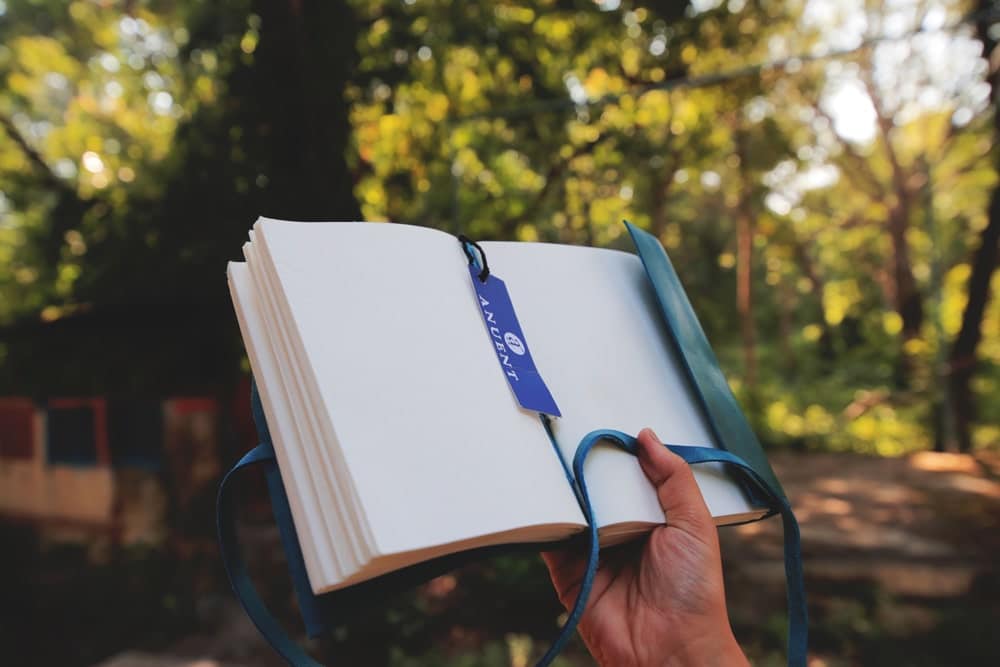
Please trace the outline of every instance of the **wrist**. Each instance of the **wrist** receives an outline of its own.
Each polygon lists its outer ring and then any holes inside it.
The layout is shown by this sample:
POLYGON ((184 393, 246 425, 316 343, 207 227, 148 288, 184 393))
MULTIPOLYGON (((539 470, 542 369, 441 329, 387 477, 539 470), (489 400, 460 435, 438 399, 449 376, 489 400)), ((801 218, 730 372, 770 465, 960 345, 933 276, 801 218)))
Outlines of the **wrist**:
POLYGON ((749 663, 727 623, 724 632, 717 632, 692 638, 679 646, 667 656, 663 663, 663 667, 748 667, 749 663))

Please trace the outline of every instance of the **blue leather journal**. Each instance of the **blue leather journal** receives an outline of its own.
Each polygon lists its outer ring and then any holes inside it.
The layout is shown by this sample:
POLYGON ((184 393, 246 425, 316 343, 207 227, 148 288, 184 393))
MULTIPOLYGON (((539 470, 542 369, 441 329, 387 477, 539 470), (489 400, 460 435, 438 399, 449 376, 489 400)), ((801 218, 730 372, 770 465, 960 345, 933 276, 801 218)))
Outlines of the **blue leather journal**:
MULTIPOLYGON (((657 238, 626 222, 652 291, 671 351, 682 370, 686 387, 711 431, 716 447, 667 446, 693 465, 707 463, 723 467, 757 507, 763 508, 763 517, 780 515, 784 529, 789 622, 788 661, 791 666, 806 664, 807 622, 798 527, 786 496, 761 447, 733 395, 668 256, 657 238)), ((240 460, 225 477, 218 493, 218 525, 221 550, 234 591, 258 629, 291 665, 318 665, 294 642, 266 608, 247 575, 236 539, 231 482, 237 472, 255 465, 263 469, 307 635, 319 636, 363 606, 375 604, 391 595, 471 561, 513 551, 538 552, 540 543, 502 544, 463 550, 413 564, 362 582, 317 595, 310 584, 300 542, 259 394, 254 384, 252 403, 260 444, 240 460)), ((573 460, 563 462, 567 478, 586 518, 588 530, 570 539, 589 555, 587 574, 576 605, 570 613, 561 634, 539 664, 548 664, 569 639, 584 609, 597 562, 599 546, 598 520, 602 508, 593 502, 585 479, 584 461, 597 443, 605 443, 634 454, 636 442, 632 436, 612 429, 599 429, 586 434, 576 448, 573 460)), ((472 279, 488 271, 482 249, 464 237, 461 242, 474 268, 472 279)), ((544 416, 538 426, 553 436, 550 423, 544 416)))

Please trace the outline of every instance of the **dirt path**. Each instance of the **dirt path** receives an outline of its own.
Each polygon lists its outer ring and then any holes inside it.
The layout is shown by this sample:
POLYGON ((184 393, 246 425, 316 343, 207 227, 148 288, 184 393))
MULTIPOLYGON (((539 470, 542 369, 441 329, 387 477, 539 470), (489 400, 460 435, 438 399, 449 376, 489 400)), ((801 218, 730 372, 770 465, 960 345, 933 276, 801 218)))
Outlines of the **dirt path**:
MULTIPOLYGON (((1000 652, 993 627, 1000 616, 1000 454, 979 457, 926 453, 900 459, 882 459, 853 455, 776 453, 770 458, 793 504, 801 526, 810 609, 811 667, 895 664, 929 666, 1000 664, 1000 652)), ((722 530, 728 596, 734 629, 756 665, 780 665, 784 640, 784 580, 780 520, 776 519, 722 530)), ((279 664, 233 602, 213 636, 191 637, 176 644, 167 656, 126 652, 105 663, 101 667, 178 667, 182 665, 266 666, 279 664)), ((538 564, 532 561, 533 583, 521 598, 501 583, 484 583, 476 577, 494 566, 465 568, 450 580, 455 595, 511 600, 513 607, 492 621, 467 617, 470 601, 457 605, 441 599, 434 625, 454 635, 457 630, 484 638, 502 637, 514 621, 526 617, 529 597, 543 610, 552 608, 553 598, 538 564)), ((453 642, 434 631, 427 640, 446 649, 453 642)), ((474 642, 465 649, 475 656, 483 649, 474 642)), ((589 664, 578 651, 571 664, 589 664)), ((433 594, 433 581, 420 596, 433 594)))
MULTIPOLYGON (((880 664, 899 658, 902 664, 1000 664, 1000 658, 991 631, 979 627, 1000 613, 1000 456, 921 453, 905 459, 884 459, 834 454, 777 454, 771 459, 800 521, 812 630, 812 647, 821 658, 820 664, 880 664)), ((777 637, 761 636, 761 609, 782 609, 783 584, 781 522, 775 519, 722 531, 731 614, 739 634, 766 649, 777 644, 777 637)), ((771 620, 777 631, 784 631, 781 623, 771 620)))

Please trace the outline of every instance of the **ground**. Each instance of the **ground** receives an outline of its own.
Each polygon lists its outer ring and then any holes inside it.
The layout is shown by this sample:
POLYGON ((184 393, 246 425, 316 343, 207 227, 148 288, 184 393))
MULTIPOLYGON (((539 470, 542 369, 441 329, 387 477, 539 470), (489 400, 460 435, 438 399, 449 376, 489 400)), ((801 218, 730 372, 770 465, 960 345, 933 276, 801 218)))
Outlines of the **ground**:
MULTIPOLYGON (((842 454, 775 454, 771 458, 800 521, 810 607, 811 666, 1000 664, 1000 649, 994 639, 994 623, 1000 612, 1000 454, 967 455, 926 453, 891 459, 842 454)), ((784 633, 784 584, 780 520, 772 520, 721 530, 730 613, 738 637, 757 665, 782 665, 784 633)), ((433 642, 436 652, 394 658, 394 664, 526 664, 524 656, 542 646, 523 634, 504 635, 503 622, 510 623, 510 610, 494 618, 477 614, 471 619, 456 605, 446 604, 449 597, 481 585, 481 569, 474 568, 428 583, 419 594, 440 604, 423 607, 438 615, 433 642)), ((127 652, 101 663, 99 667, 262 667, 281 664, 269 651, 234 603, 227 601, 219 606, 220 622, 211 636, 190 636, 162 653, 127 652)), ((589 664, 578 645, 564 664, 589 664)), ((551 591, 537 591, 547 609, 551 591)), ((530 609, 517 618, 530 626, 530 609)))

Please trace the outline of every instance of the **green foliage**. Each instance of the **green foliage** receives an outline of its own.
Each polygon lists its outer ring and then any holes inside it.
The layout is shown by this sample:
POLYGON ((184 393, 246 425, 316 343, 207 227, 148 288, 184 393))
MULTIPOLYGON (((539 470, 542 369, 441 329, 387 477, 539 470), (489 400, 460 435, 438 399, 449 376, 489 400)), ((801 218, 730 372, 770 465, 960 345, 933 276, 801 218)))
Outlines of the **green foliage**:
POLYGON ((68 3, 5 2, 0 29, 0 324, 12 325, 3 334, 6 355, 0 358, 0 387, 7 394, 204 391, 231 383, 241 373, 239 344, 223 279, 225 262, 237 258, 249 224, 259 213, 305 219, 358 217, 342 155, 347 138, 346 113, 339 95, 352 61, 350 41, 335 37, 357 32, 342 3, 311 5, 305 21, 288 3, 242 0, 214 3, 132 3, 125 9, 80 1, 68 3), (330 87, 315 87, 310 68, 321 70, 330 87))
MULTIPOLYGON (((831 59, 784 59, 842 45, 846 28, 816 23, 817 2, 765 0, 690 3, 572 0, 290 2, 286 0, 160 1, 0 0, 0 394, 211 391, 240 374, 242 358, 222 276, 256 214, 302 219, 388 219, 486 238, 583 244, 629 249, 620 220, 627 218, 656 234, 670 253, 733 387, 768 446, 894 454, 932 447, 941 439, 946 355, 961 329, 975 249, 997 181, 995 124, 977 43, 963 30, 903 39, 831 59), (839 125, 866 118, 869 106, 877 118, 850 133, 839 125), (919 316, 899 296, 912 291, 919 316)), ((523 664, 557 631, 558 602, 537 603, 549 586, 538 559, 510 557, 461 572, 461 586, 428 588, 359 613, 328 640, 331 654, 351 664, 523 664)), ((76 636, 81 615, 94 627, 120 628, 153 645, 186 628, 194 595, 175 586, 178 574, 159 554, 134 553, 64 582, 11 580, 4 591, 23 615, 0 631, 7 643, 29 634, 28 619, 55 619, 56 636, 76 636), (83 606, 58 609, 67 594, 83 606)), ((926 633, 909 630, 906 603, 866 589, 848 599, 829 599, 816 616, 816 645, 829 664, 994 664, 979 654, 996 604, 943 605, 926 633)), ((979 410, 975 446, 997 447, 1000 429, 1000 277, 994 274, 972 388, 979 410)), ((759 664, 781 664, 784 618, 754 619, 747 647, 759 664)), ((68 647, 89 664, 111 649, 106 632, 84 645, 39 644, 64 664, 68 647)), ((870 36, 877 36, 896 4, 865 3, 870 36)), ((38 571, 56 576, 83 556, 49 553, 38 571)), ((960 0, 929 4, 951 22, 970 8, 960 0)), ((28 548, 7 552, 7 574, 27 570, 28 548)), ((586 664, 577 645, 563 664, 586 664)))
MULTIPOLYGON (((767 443, 895 455, 933 446, 941 435, 943 359, 961 324, 971 257, 995 183, 992 115, 979 94, 916 65, 898 75, 900 82, 924 75, 903 94, 895 91, 886 53, 867 48, 840 60, 756 71, 709 86, 667 85, 819 47, 832 37, 808 26, 799 3, 734 3, 682 17, 662 15, 650 3, 625 3, 614 11, 594 12, 589 3, 511 2, 457 9, 449 2, 357 3, 358 12, 370 27, 358 37, 359 71, 350 93, 356 168, 363 175, 354 189, 366 218, 429 225, 478 237, 628 247, 620 220, 627 218, 655 232, 667 247, 735 387, 767 443), (844 79, 857 84, 878 116, 867 139, 852 138, 835 127, 852 109, 831 109, 828 98, 844 79), (740 219, 750 220, 750 310, 737 310, 740 219), (909 274, 925 316, 912 323, 904 306, 909 274), (907 245, 903 277, 891 271, 901 251, 891 241, 897 222, 907 245), (921 101, 927 89, 936 93, 932 104, 921 101), (746 340, 746 320, 755 338, 746 340)), ((994 404, 999 312, 995 298, 987 315, 978 392, 984 411, 994 404)), ((995 445, 996 428, 981 426, 976 440, 995 445)))
MULTIPOLYGON (((827 47, 835 30, 818 28, 805 4, 765 0, 684 6, 664 3, 534 0, 481 3, 365 1, 296 10, 297 4, 242 0, 214 4, 135 2, 124 9, 92 3, 8 1, 0 24, 0 322, 54 321, 111 304, 193 304, 225 310, 222 263, 236 256, 246 226, 256 212, 295 219, 356 217, 428 225, 479 237, 628 247, 620 220, 626 217, 658 235, 668 249, 738 392, 766 440, 772 444, 896 453, 927 447, 939 436, 943 356, 959 331, 971 259, 996 180, 992 120, 971 55, 951 82, 929 67, 907 66, 893 79, 891 52, 868 47, 843 58, 753 69, 712 82, 712 75, 827 47), (879 113, 870 136, 859 139, 836 129, 848 111, 828 102, 846 81, 879 113), (899 223, 906 253, 902 278, 894 273, 893 220, 899 223), (923 316, 908 316, 900 293, 913 290, 923 316)), ((1000 388, 1000 308, 994 298, 986 311, 975 392, 984 415, 975 440, 983 446, 997 442, 995 398, 1000 388)), ((27 344, 3 344, 0 375, 11 390, 24 383, 21 361, 46 354, 27 344)), ((99 391, 105 380, 86 381, 86 369, 44 371, 30 391, 45 392, 47 384, 99 391)), ((120 361, 104 364, 135 387, 160 370, 120 361)), ((236 352, 229 352, 203 376, 237 373, 236 352)), ((198 320, 204 330, 231 341, 233 328, 198 320)), ((957 18, 966 6, 956 0, 943 8, 957 18)), ((168 353, 162 365, 181 367, 168 353)))

